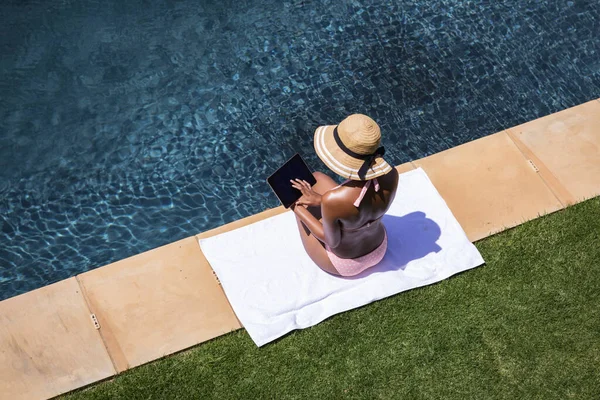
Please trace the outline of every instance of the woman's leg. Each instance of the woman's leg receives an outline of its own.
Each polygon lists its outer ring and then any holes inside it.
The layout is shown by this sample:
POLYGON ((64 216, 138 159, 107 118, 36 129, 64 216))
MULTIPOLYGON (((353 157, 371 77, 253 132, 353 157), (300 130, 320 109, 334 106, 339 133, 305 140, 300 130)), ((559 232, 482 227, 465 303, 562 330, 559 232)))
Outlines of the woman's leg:
MULTIPOLYGON (((322 269, 327 272, 336 275, 340 275, 331 262, 328 256, 324 245, 315 237, 310 232, 304 225, 296 215, 299 232, 305 249, 310 258, 322 269)), ((314 191, 320 194, 323 194, 337 186, 336 182, 328 176, 320 172, 312 173, 318 182, 312 187, 314 191)), ((321 211, 320 207, 309 207, 308 209, 317 219, 321 220, 321 211)))
POLYGON ((328 191, 339 185, 335 181, 327 175, 318 171, 313 173, 316 180, 316 184, 311 188, 319 194, 323 194, 328 191))

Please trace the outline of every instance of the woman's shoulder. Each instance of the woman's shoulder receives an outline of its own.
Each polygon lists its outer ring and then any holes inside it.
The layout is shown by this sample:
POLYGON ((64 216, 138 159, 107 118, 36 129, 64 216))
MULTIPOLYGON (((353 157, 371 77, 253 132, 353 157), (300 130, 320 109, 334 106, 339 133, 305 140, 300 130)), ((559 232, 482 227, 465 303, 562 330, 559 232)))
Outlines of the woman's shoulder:
POLYGON ((392 168, 392 170, 386 174, 381 176, 377 178, 380 185, 381 185, 388 189, 395 189, 397 186, 399 179, 399 174, 396 168, 392 168))
POLYGON ((334 188, 328 191, 323 194, 321 199, 322 201, 322 205, 327 206, 338 206, 345 201, 348 192, 346 187, 340 185, 340 186, 334 188))
POLYGON ((349 188, 345 186, 340 186, 329 191, 323 194, 321 200, 321 205, 322 209, 335 213, 338 217, 346 214, 351 211, 352 211, 353 207, 352 205, 354 200, 352 199, 353 191, 349 188))
POLYGON ((398 170, 394 167, 392 167, 392 170, 385 175, 383 176, 388 177, 390 177, 390 179, 395 179, 397 182, 399 175, 399 174, 398 170))

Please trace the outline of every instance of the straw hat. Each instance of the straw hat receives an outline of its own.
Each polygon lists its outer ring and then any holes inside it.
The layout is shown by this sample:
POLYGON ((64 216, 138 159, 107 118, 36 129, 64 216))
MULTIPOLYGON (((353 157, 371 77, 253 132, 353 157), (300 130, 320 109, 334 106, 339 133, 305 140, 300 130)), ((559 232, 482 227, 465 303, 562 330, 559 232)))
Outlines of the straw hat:
POLYGON ((319 158, 334 172, 348 179, 355 180, 369 180, 386 174, 393 169, 382 157, 386 151, 380 144, 381 136, 380 129, 376 122, 366 115, 358 114, 353 114, 344 119, 339 125, 323 126, 318 127, 314 136, 314 147, 319 158))

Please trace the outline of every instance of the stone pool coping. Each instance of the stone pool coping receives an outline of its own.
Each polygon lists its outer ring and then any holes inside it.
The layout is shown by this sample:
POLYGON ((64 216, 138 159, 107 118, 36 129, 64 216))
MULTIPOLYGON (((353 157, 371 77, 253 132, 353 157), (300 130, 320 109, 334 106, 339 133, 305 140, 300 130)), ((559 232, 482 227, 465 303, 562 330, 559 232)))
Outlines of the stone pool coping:
MULTIPOLYGON (((286 211, 281 206, 225 225, 0 302, 0 399, 41 399, 53 397, 110 377, 131 368, 190 347, 241 327, 196 239, 216 235, 286 211)), ((419 167, 424 169, 471 240, 475 241, 600 194, 600 98, 577 106, 397 167, 401 173, 419 167)))

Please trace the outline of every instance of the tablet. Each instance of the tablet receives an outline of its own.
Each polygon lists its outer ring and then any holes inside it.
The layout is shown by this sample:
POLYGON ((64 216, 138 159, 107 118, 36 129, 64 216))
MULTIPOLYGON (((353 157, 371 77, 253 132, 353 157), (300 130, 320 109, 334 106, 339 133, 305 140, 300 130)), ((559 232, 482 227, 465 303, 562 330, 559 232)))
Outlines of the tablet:
POLYGON ((292 187, 290 180, 293 179, 299 179, 307 181, 311 186, 316 184, 316 180, 306 163, 299 154, 296 154, 291 158, 281 167, 266 179, 268 183, 285 208, 288 208, 296 202, 302 195, 300 191, 292 187))

